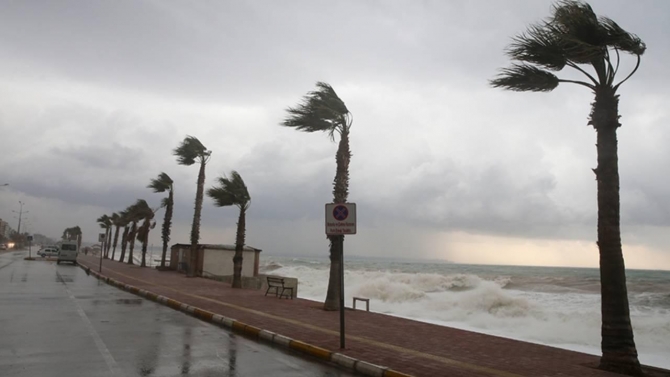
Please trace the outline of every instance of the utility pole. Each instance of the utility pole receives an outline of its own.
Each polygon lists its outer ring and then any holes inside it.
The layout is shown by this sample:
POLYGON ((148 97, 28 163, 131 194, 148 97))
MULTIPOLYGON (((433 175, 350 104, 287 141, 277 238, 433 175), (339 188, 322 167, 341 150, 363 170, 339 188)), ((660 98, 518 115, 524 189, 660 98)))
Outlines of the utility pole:
MULTIPOLYGON (((20 206, 20 210, 18 213, 19 214, 17 230, 18 238, 18 243, 21 244, 21 225, 22 217, 24 213, 29 213, 29 211, 23 211, 23 206, 26 204, 21 201, 19 201, 20 206)), ((17 213, 15 210, 11 212, 17 213)), ((23 246, 21 245, 20 245, 18 246, 23 246)))

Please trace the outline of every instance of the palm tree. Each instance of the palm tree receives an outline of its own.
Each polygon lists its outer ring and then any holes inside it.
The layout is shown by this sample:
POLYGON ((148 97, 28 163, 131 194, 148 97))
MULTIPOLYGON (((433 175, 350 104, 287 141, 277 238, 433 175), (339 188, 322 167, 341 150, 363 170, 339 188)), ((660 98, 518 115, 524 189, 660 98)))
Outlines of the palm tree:
POLYGON ((234 264, 234 271, 232 288, 242 288, 241 277, 243 258, 243 250, 245 242, 246 224, 246 212, 250 205, 250 196, 247 187, 238 172, 232 170, 230 179, 223 177, 218 178, 219 186, 210 188, 207 192, 207 195, 214 200, 216 206, 221 207, 236 205, 239 209, 239 214, 237 226, 235 253, 233 260, 234 264))
MULTIPOLYGON (((352 116, 344 103, 329 84, 317 81, 317 90, 308 93, 298 106, 287 108, 288 115, 281 125, 306 132, 327 132, 332 141, 335 141, 335 133, 339 134, 340 138, 336 156, 336 173, 333 185, 333 203, 346 203, 348 197, 349 175, 349 164, 351 156, 349 141, 349 135, 353 120, 352 116)), ((324 305, 324 310, 338 310, 340 289, 339 271, 342 260, 344 235, 328 236, 330 243, 330 259, 331 263, 329 281, 326 299, 324 305)))
POLYGON ((110 229, 112 225, 111 218, 107 215, 105 214, 100 217, 96 220, 99 224, 100 228, 105 230, 105 237, 104 241, 100 244, 101 249, 101 253, 103 254, 105 258, 107 258, 106 249, 107 251, 107 246, 109 242, 109 238, 108 234, 110 233, 110 229))
POLYGON ((122 235, 121 248, 121 254, 119 260, 121 262, 123 262, 125 257, 129 236, 131 224, 131 220, 130 207, 127 208, 127 209, 121 212, 122 213, 121 224, 124 228, 122 235))
POLYGON ((156 225, 150 221, 154 218, 155 211, 151 209, 145 200, 139 199, 135 205, 135 214, 137 218, 143 220, 142 225, 137 229, 136 236, 137 240, 142 243, 142 250, 141 267, 146 267, 146 256, 148 240, 148 236, 150 231, 156 225))
POLYGON ((77 249, 80 250, 81 246, 81 242, 82 234, 81 228, 78 226, 74 226, 76 227, 66 228, 64 231, 62 235, 62 239, 64 240, 68 240, 72 241, 76 240, 78 245, 77 249))
POLYGON ((170 239, 171 223, 173 213, 174 199, 174 192, 173 181, 166 173, 161 172, 156 179, 152 179, 148 187, 152 189, 154 193, 168 192, 168 197, 162 199, 162 204, 166 209, 162 229, 162 236, 163 246, 161 260, 161 267, 164 268, 165 266, 166 255, 170 239))
POLYGON ((505 69, 491 82, 492 86, 517 91, 551 91, 561 83, 576 84, 590 89, 595 96, 588 122, 597 132, 597 168, 593 170, 597 181, 598 221, 598 244, 600 256, 602 315, 602 356, 599 368, 634 374, 641 373, 630 319, 625 270, 620 234, 620 200, 617 143, 617 130, 620 126, 618 108, 619 95, 617 91, 637 70, 646 47, 639 37, 626 31, 611 19, 597 16, 589 5, 582 1, 560 1, 553 8, 553 15, 542 23, 528 27, 526 32, 515 37, 506 53, 515 63, 505 69), (622 80, 615 84, 615 78, 618 72, 621 53, 628 53, 636 58, 635 68, 622 80), (567 66, 584 75, 584 81, 561 79, 550 71, 560 71, 567 66), (586 72, 590 66, 595 75, 586 72))
POLYGON ((197 187, 193 220, 192 224, 191 237, 190 263, 188 265, 187 276, 196 276, 197 253, 196 255, 200 232, 200 223, 204 189, 205 179, 205 167, 211 155, 211 151, 207 149, 197 138, 188 135, 172 153, 177 157, 178 164, 183 165, 190 166, 198 162, 200 166, 197 182, 197 187))
POLYGON ((112 247, 112 252, 111 259, 114 260, 116 247, 118 242, 119 235, 120 229, 123 225, 123 212, 119 212, 121 213, 113 213, 111 217, 111 219, 113 226, 115 226, 115 230, 112 247))
POLYGON ((141 198, 136 203, 132 205, 127 208, 128 214, 128 219, 130 223, 129 230, 126 240, 129 244, 127 264, 134 264, 133 253, 138 230, 138 222, 144 218, 143 213, 143 209, 141 203, 140 204, 141 198))

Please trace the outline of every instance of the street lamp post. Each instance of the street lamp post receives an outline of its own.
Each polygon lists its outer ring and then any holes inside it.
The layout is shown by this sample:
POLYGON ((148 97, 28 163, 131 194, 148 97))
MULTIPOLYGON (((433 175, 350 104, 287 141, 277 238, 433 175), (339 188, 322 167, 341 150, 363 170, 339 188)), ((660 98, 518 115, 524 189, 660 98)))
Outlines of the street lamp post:
MULTIPOLYGON (((26 204, 21 201, 19 201, 20 207, 20 211, 18 212, 19 216, 18 220, 17 233, 19 238, 19 242, 20 244, 21 236, 21 223, 23 214, 25 213, 26 214, 30 212, 28 211, 23 212, 23 206, 26 204)), ((12 211, 12 212, 17 213, 16 211, 12 211)), ((6 184, 4 185, 9 185, 7 184, 6 184)))

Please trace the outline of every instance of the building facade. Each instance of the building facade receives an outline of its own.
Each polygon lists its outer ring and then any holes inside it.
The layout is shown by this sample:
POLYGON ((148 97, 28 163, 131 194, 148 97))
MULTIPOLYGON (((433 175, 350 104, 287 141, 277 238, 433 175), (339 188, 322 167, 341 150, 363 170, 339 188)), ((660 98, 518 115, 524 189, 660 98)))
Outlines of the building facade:
MULTIPOLYGON (((235 254, 235 245, 223 245, 199 244, 197 250, 196 276, 215 276, 220 277, 233 275, 233 258, 235 254)), ((171 247, 170 262, 170 269, 186 273, 190 259, 191 244, 176 244, 171 247)), ((261 249, 257 249, 249 246, 244 246, 243 253, 242 277, 254 277, 258 276, 261 249)))

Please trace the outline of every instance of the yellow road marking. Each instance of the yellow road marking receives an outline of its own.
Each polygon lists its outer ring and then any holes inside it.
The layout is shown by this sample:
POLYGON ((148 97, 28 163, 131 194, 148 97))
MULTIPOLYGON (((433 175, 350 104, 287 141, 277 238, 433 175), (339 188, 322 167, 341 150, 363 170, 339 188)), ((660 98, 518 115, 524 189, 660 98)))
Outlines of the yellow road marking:
MULTIPOLYGON (((347 338, 363 343, 411 355, 425 358, 443 363, 458 368, 485 373, 499 377, 522 377, 521 375, 460 361, 418 351, 377 341, 364 337, 352 335, 347 335, 347 338)), ((167 286, 157 284, 141 279, 107 268, 107 269, 116 274, 154 286, 163 288, 191 297, 211 302, 231 308, 262 316, 284 322, 307 328, 313 330, 333 335, 339 335, 339 331, 330 330, 291 319, 274 315, 260 311, 243 307, 228 303, 178 290, 167 286)))

